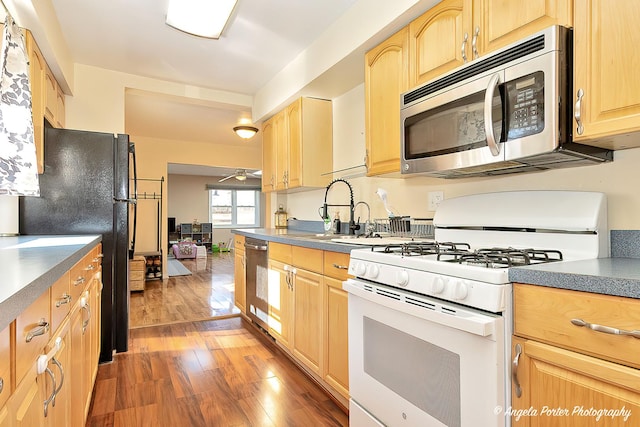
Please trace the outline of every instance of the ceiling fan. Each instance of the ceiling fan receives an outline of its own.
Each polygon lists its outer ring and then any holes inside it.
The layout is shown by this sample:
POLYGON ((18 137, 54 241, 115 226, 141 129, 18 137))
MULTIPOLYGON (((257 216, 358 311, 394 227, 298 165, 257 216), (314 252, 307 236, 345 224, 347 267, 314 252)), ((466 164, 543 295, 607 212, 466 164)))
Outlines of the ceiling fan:
POLYGON ((232 178, 234 178, 240 181, 244 181, 248 178, 246 177, 256 178, 260 178, 261 173, 258 173, 262 171, 257 171, 253 173, 249 172, 248 173, 246 169, 236 169, 235 173, 234 173, 219 180, 218 182, 222 182, 232 178))

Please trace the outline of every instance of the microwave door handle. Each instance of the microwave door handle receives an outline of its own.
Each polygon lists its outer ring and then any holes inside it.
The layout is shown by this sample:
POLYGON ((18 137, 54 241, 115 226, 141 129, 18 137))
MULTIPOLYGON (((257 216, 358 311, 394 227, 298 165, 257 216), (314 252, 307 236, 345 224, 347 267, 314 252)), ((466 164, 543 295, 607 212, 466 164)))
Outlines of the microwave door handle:
POLYGON ((492 105, 493 99, 493 95, 499 83, 500 75, 498 74, 494 74, 489 81, 485 95, 484 104, 484 117, 485 133, 487 141, 487 144, 493 156, 498 156, 500 153, 500 147, 496 142, 493 130, 492 105))

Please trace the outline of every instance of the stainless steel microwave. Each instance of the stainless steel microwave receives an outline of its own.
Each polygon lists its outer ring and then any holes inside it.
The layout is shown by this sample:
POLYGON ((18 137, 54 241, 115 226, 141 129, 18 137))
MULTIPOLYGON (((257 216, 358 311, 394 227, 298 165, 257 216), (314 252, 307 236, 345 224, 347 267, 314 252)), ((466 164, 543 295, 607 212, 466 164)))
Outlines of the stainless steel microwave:
POLYGON ((528 38, 468 63, 440 77, 403 94, 401 98, 401 173, 406 174, 416 173, 445 178, 458 178, 482 175, 491 175, 540 170, 597 163, 612 160, 612 151, 572 142, 572 31, 555 25, 528 38))

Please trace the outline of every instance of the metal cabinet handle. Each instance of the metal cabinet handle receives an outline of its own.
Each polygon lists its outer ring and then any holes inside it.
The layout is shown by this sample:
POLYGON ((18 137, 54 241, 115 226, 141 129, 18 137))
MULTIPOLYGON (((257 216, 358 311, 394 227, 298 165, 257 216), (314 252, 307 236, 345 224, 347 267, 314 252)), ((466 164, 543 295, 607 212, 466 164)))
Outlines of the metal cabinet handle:
POLYGON ((521 397, 522 393, 521 387, 518 378, 517 373, 519 361, 519 358, 522 352, 522 347, 520 344, 516 344, 515 349, 516 354, 512 363, 512 378, 515 388, 515 393, 517 398, 521 397))
POLYGON ((472 39, 472 57, 473 59, 477 59, 479 55, 477 47, 477 43, 478 37, 480 33, 480 29, 478 25, 475 29, 474 35, 472 39))
POLYGON ((4 381, 2 377, 0 377, 0 393, 2 393, 4 385, 4 381))
POLYGON ((50 326, 48 322, 47 322, 43 317, 37 325, 37 326, 30 330, 27 334, 25 340, 27 343, 31 342, 34 337, 43 335, 49 332, 50 326))
POLYGON ((64 376, 65 378, 64 370, 60 362, 54 356, 51 360, 58 368, 60 372, 60 382, 58 386, 55 390, 53 395, 52 406, 55 406, 55 398, 59 393, 61 390, 64 383, 64 376))
POLYGON ((500 78, 500 74, 496 73, 490 79, 486 90, 484 102, 484 119, 485 133, 487 141, 487 144, 493 156, 498 156, 500 153, 500 147, 496 142, 493 130, 493 113, 492 109, 493 103, 493 95, 499 83, 500 78))
POLYGON ((344 270, 348 270, 348 266, 347 266, 336 264, 334 262, 333 266, 334 268, 344 270))
POLYGON ((466 47, 468 40, 468 33, 465 32, 464 35, 462 44, 461 49, 462 58, 464 63, 466 63, 467 62, 466 47))
POLYGON ((577 125, 577 134, 582 136, 584 129, 581 117, 581 102, 584 95, 584 92, 582 88, 580 88, 577 93, 577 98, 575 104, 574 111, 574 115, 577 125))
POLYGON ((44 407, 44 417, 46 418, 48 415, 48 409, 49 405, 55 398, 56 382, 55 377, 52 371, 47 367, 45 371, 50 377, 53 385, 51 395, 46 399, 45 399, 43 403, 44 407))
POLYGON ((74 282, 74 286, 77 286, 85 283, 86 281, 86 280, 83 276, 79 276, 74 282))
POLYGON ((55 306, 58 308, 62 305, 70 303, 72 299, 71 295, 64 293, 61 298, 57 300, 55 306))
POLYGON ((581 327, 586 327, 594 331, 599 332, 615 335, 620 335, 631 336, 635 338, 640 339, 640 330, 625 330, 603 325, 595 324, 587 322, 579 318, 575 318, 570 320, 572 324, 581 327))

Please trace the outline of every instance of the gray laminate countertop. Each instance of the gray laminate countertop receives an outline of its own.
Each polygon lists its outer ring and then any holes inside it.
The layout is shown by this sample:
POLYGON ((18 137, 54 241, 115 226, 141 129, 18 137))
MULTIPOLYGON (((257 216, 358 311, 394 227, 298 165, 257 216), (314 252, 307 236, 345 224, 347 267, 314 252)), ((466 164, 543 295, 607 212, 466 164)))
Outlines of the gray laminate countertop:
POLYGON ((331 235, 323 236, 317 233, 287 229, 233 229, 233 233, 262 240, 311 248, 336 252, 349 253, 353 249, 361 249, 368 246, 356 245, 346 243, 332 242, 330 238, 338 238, 345 235, 331 235))
POLYGON ((588 292, 634 298, 640 298, 640 259, 636 258, 602 258, 586 260, 568 261, 513 268, 509 269, 509 281, 514 282, 588 292))
POLYGON ((0 330, 2 330, 74 265, 102 240, 101 235, 63 236, 33 236, 0 237, 0 330))

